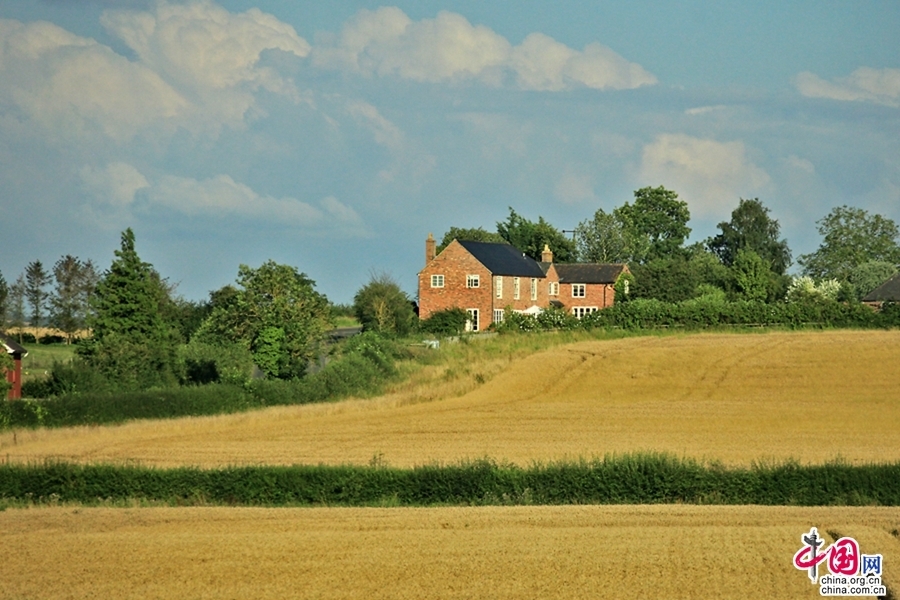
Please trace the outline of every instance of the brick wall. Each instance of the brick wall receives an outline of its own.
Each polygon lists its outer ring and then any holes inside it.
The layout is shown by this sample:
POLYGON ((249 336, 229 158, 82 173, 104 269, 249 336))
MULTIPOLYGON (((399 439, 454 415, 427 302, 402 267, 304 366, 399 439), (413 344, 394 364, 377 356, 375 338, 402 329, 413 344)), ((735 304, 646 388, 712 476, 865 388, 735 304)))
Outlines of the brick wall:
POLYGON ((435 312, 452 308, 475 309, 479 311, 479 331, 486 328, 491 324, 493 304, 493 289, 491 273, 457 242, 453 241, 419 273, 419 318, 426 319, 435 312), (444 288, 431 288, 431 275, 444 275, 444 288), (466 288, 467 275, 479 275, 479 288, 466 288))

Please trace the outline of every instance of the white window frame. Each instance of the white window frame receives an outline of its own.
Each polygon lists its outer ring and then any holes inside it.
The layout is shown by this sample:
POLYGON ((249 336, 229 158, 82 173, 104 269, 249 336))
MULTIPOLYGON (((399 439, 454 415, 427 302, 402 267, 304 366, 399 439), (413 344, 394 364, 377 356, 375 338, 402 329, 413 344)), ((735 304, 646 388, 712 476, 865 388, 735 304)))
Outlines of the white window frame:
POLYGON ((504 318, 504 309, 493 309, 493 323, 499 323, 503 322, 504 318))
POLYGON ((550 296, 559 296, 559 283, 557 282, 550 282, 548 292, 550 296))
POLYGON ((479 309, 475 308, 467 308, 466 311, 469 317, 466 322, 465 330, 468 332, 478 331, 479 325, 479 309))
POLYGON ((531 300, 536 302, 538 296, 537 279, 535 278, 531 278, 530 283, 530 290, 531 300))
POLYGON ((514 291, 513 292, 515 301, 516 300, 520 299, 520 278, 518 277, 514 277, 513 282, 514 291))
POLYGON ((572 308, 572 314, 578 319, 580 319, 587 315, 598 311, 598 307, 594 306, 577 306, 572 308))
POLYGON ((477 274, 468 274, 466 277, 466 288, 480 288, 480 276, 477 274))
POLYGON ((572 298, 586 298, 586 284, 571 283, 572 289, 572 298))
POLYGON ((503 280, 502 276, 495 276, 494 279, 495 291, 495 295, 497 299, 502 299, 503 295, 503 280))
POLYGON ((444 274, 432 274, 431 277, 431 288, 444 288, 444 274))

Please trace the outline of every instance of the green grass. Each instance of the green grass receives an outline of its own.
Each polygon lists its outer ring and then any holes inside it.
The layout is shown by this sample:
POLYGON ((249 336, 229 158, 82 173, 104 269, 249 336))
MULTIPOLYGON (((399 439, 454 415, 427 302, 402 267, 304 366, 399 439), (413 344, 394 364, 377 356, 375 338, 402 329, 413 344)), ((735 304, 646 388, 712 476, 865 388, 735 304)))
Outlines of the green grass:
POLYGON ((75 353, 75 345, 55 344, 46 345, 38 344, 30 344, 25 347, 29 353, 22 359, 23 381, 45 378, 55 362, 65 363, 71 361, 75 353))
POLYGON ((336 316, 334 319, 334 324, 335 328, 359 327, 357 326, 361 325, 355 317, 347 316, 336 316))

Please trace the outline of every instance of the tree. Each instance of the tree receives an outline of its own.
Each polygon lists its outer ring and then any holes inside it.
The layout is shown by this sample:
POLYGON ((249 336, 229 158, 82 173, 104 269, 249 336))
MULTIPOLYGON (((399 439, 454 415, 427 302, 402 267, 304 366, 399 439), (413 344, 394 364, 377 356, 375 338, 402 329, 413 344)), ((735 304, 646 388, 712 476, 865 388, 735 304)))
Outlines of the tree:
POLYGON ((898 228, 894 221, 877 214, 870 216, 866 210, 845 206, 835 207, 828 215, 817 222, 817 230, 823 237, 823 241, 814 253, 800 256, 797 261, 803 268, 803 273, 817 279, 834 278, 841 282, 848 281, 854 271, 862 264, 873 261, 887 262, 896 265, 900 260, 900 247, 897 242, 898 228))
POLYGON ((463 228, 451 227, 444 235, 440 243, 436 248, 437 254, 444 250, 454 239, 462 241, 477 241, 482 242, 505 243, 505 240, 497 233, 488 232, 481 227, 475 228, 463 228))
POLYGON ((316 356, 319 344, 330 325, 330 311, 327 299, 315 290, 315 282, 293 267, 278 264, 270 260, 255 269, 240 264, 237 281, 239 288, 228 287, 211 294, 212 312, 194 336, 199 342, 218 344, 238 344, 250 351, 256 364, 269 376, 288 379, 303 376, 309 360, 316 356))
POLYGON ((625 262, 628 257, 628 246, 623 223, 615 213, 606 213, 601 207, 595 213, 592 219, 583 221, 576 226, 575 233, 577 252, 580 261, 598 263, 618 263, 625 262))
POLYGON ((121 248, 115 251, 116 257, 97 285, 91 302, 94 312, 88 317, 86 325, 91 329, 91 338, 82 342, 77 349, 79 355, 123 389, 142 389, 175 383, 176 340, 161 315, 160 306, 167 298, 151 265, 142 261, 135 250, 135 236, 130 228, 121 234, 121 248))
POLYGON ((574 262, 577 256, 575 242, 567 238, 558 230, 541 216, 536 224, 519 215, 510 207, 510 214, 506 221, 497 222, 497 232, 505 241, 537 261, 541 261, 543 250, 546 244, 554 254, 554 260, 558 262, 574 262))
POLYGON ((58 260, 54 266, 53 273, 56 284, 54 292, 50 297, 50 321, 52 325, 65 333, 69 344, 75 333, 84 328, 88 314, 89 300, 99 279, 92 261, 83 262, 79 259, 68 254, 58 260))
POLYGON ((40 260, 28 264, 26 268, 25 277, 26 284, 25 291, 25 295, 31 308, 30 324, 34 327, 39 327, 42 323, 48 295, 44 288, 51 282, 50 276, 45 270, 40 260))
POLYGON ((884 261, 869 261, 857 266, 855 270, 849 275, 849 282, 854 299, 860 300, 870 292, 895 275, 897 271, 895 264, 884 261))
POLYGON ((782 276, 791 263, 791 254, 786 239, 779 240, 780 228, 778 221, 769 217, 769 210, 756 198, 748 200, 741 198, 738 207, 732 212, 730 221, 717 224, 721 233, 707 240, 707 247, 718 256, 722 263, 729 267, 733 265, 740 250, 751 250, 761 257, 773 272, 782 276))
POLYGON ((0 328, 5 327, 8 311, 7 305, 9 297, 9 287, 1 272, 0 275, 0 328))
POLYGON ((671 258, 683 253, 683 245, 692 230, 686 225, 691 218, 687 203, 678 199, 678 194, 661 186, 657 188, 645 187, 634 192, 634 204, 626 203, 614 210, 613 214, 622 222, 630 261, 644 262, 664 258, 671 258))
POLYGON ((401 290, 399 286, 389 275, 383 273, 371 277, 370 281, 355 294, 353 306, 355 315, 365 331, 371 331, 388 334, 404 336, 409 334, 413 328, 415 321, 415 317, 409 297, 401 290))
POLYGON ((8 312, 9 326, 18 330, 20 345, 22 342, 22 329, 25 324, 26 315, 25 296, 26 283, 24 277, 21 273, 12 286, 10 286, 7 306, 8 312))
POLYGON ((742 248, 737 250, 732 267, 732 272, 736 289, 743 298, 752 301, 764 301, 768 295, 768 286, 771 270, 767 262, 758 254, 752 250, 742 248))

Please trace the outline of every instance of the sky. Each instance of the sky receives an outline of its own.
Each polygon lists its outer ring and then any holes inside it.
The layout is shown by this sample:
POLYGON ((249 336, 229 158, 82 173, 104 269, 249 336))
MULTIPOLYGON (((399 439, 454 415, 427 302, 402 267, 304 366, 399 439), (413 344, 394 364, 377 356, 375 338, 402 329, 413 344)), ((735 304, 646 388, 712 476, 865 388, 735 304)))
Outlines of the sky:
POLYGON ((235 281, 240 263, 255 267, 269 259, 297 267, 334 303, 347 303, 373 275, 387 273, 414 298, 428 233, 440 238, 451 226, 493 228, 513 210, 532 221, 542 216, 562 231, 632 200, 635 189, 661 185, 678 193, 691 209, 692 242, 714 235, 742 198, 759 198, 770 210, 795 256, 815 251, 821 240, 814 224, 836 206, 850 205, 900 221, 900 2, 893 0, 698 1, 452 0, 310 2, 305 0, 148 1, 144 0, 0 0, 0 272, 10 284, 35 259, 50 267, 67 253, 108 269, 124 228, 133 228, 138 253, 190 300, 205 300, 209 292, 235 281))

